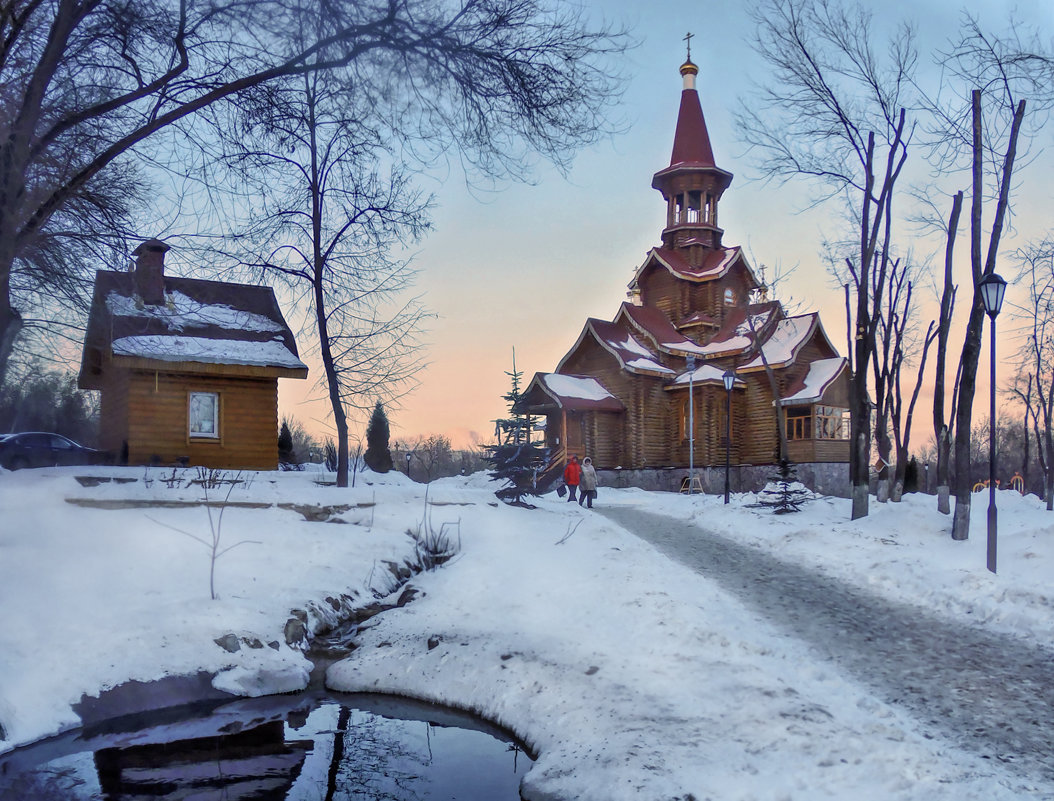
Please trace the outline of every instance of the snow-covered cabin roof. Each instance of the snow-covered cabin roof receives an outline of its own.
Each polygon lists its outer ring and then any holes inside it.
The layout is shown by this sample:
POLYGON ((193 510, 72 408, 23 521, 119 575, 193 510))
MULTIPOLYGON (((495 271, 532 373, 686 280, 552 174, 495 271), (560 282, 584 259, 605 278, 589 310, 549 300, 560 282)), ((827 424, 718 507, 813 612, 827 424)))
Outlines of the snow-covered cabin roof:
POLYGON ((622 367, 630 372, 664 377, 673 376, 676 372, 662 365, 659 355, 642 343, 627 329, 615 323, 588 318, 576 343, 563 358, 557 367, 556 372, 561 372, 568 359, 576 352, 587 336, 593 336, 599 345, 616 357, 622 367))
POLYGON ((130 272, 98 271, 82 361, 81 384, 90 388, 101 373, 102 364, 110 360, 128 366, 150 367, 152 362, 167 364, 179 363, 192 370, 194 365, 230 365, 235 373, 242 367, 258 368, 274 376, 304 378, 308 368, 299 358, 296 343, 270 287, 164 276, 165 303, 155 305, 147 303, 138 295, 134 275, 130 272))
POLYGON ((811 361, 808 371, 798 384, 790 388, 790 393, 785 397, 777 401, 777 405, 783 406, 814 403, 819 403, 825 392, 839 377, 847 368, 848 363, 845 356, 811 361))
POLYGON ((692 266, 680 251, 663 247, 651 248, 643 263, 637 270, 628 287, 636 289, 638 280, 644 271, 653 265, 658 265, 666 269, 677 278, 694 282, 705 282, 719 279, 726 275, 737 264, 741 264, 748 274, 754 287, 759 287, 760 283, 743 255, 740 246, 723 248, 709 252, 702 265, 692 266))
POLYGON ((560 409, 622 412, 625 406, 616 398, 594 377, 552 373, 536 373, 524 394, 524 405, 536 409, 554 405, 560 409))
POLYGON ((810 313, 780 320, 773 333, 763 344, 764 362, 760 353, 754 359, 737 369, 741 372, 764 369, 765 360, 771 368, 781 368, 793 363, 804 345, 810 341, 814 334, 818 334, 832 353, 837 353, 823 329, 817 313, 810 313))

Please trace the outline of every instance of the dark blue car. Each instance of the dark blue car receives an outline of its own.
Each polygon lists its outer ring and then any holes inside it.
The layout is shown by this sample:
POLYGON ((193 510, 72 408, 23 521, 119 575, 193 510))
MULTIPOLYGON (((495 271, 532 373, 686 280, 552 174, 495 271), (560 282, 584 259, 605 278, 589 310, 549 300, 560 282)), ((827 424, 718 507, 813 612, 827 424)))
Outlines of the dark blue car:
POLYGON ((83 446, 61 435, 43 432, 23 432, 14 434, 0 435, 0 466, 10 470, 15 470, 23 468, 62 465, 100 464, 106 461, 105 452, 83 446))

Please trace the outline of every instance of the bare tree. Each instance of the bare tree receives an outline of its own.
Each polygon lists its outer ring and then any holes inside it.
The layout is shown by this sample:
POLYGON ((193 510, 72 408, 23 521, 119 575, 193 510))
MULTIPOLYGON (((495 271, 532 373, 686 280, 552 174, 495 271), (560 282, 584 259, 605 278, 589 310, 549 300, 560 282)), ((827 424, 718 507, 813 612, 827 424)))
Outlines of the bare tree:
MULTIPOLYGON (((943 514, 950 514, 949 492, 949 475, 951 440, 951 431, 945 416, 946 392, 947 349, 957 285, 953 284, 953 256, 963 201, 963 192, 954 194, 946 226, 946 240, 943 279, 937 328, 937 344, 933 404, 933 425, 936 454, 937 499, 938 509, 943 514)), ((956 416, 954 399, 949 416, 953 420, 956 416)), ((959 382, 953 381, 953 387, 957 387, 959 382)))
POLYGON ((1016 312, 1015 317, 1023 323, 1025 338, 1021 349, 1018 382, 1022 379, 1027 380, 1027 391, 1022 391, 1018 385, 1012 391, 1024 405, 1026 432, 1029 416, 1033 420, 1038 449, 1039 460, 1044 480, 1044 497, 1048 510, 1054 510, 1054 242, 1048 241, 1025 249, 1021 256, 1029 291, 1028 304, 1016 312))
POLYGON ((249 251, 241 257, 242 263, 286 279, 294 289, 301 289, 311 310, 313 337, 325 371, 318 384, 327 394, 337 436, 337 486, 349 486, 349 410, 370 411, 379 397, 389 403, 411 388, 420 365, 417 346, 420 324, 427 314, 416 298, 402 299, 401 294, 411 286, 414 274, 407 261, 389 255, 406 243, 415 241, 428 226, 427 199, 412 188, 409 177, 394 165, 384 174, 381 165, 393 163, 378 131, 361 122, 371 118, 370 111, 330 75, 319 72, 303 75, 297 83, 240 105, 238 138, 228 140, 231 150, 223 160, 241 189, 236 199, 249 216, 245 231, 233 233, 231 239, 249 251))
POLYGON ((1006 36, 994 36, 983 31, 974 17, 965 16, 962 34, 950 51, 939 55, 947 74, 948 98, 929 103, 936 122, 935 164, 941 172, 969 164, 971 178, 970 245, 972 292, 968 321, 958 368, 954 432, 954 507, 952 537, 959 540, 968 538, 971 503, 970 444, 973 406, 985 313, 978 286, 984 278, 995 272, 1003 230, 1009 223, 1010 199, 1019 147, 1030 140, 1029 130, 1021 140, 1026 117, 1026 101, 1031 104, 1031 127, 1045 119, 1054 98, 1051 87, 1054 76, 1054 60, 1043 52, 1038 42, 1022 40, 1023 30, 1012 24, 1006 36), (994 204, 990 226, 983 222, 985 203, 994 204))
MULTIPOLYGON (((526 171, 531 153, 540 152, 565 165, 579 144, 594 140, 608 129, 606 116, 619 89, 606 59, 624 49, 625 37, 589 25, 581 12, 563 6, 551 11, 533 0, 332 0, 324 5, 326 26, 316 38, 304 38, 303 31, 317 31, 318 4, 307 0, 252 0, 248 2, 185 0, 7 0, 0 14, 0 94, 5 110, 0 141, 0 376, 5 368, 25 316, 19 308, 19 278, 32 268, 53 220, 72 209, 117 165, 128 165, 158 143, 158 134, 229 98, 321 69, 336 70, 370 103, 386 107, 405 129, 434 144, 456 142, 464 158, 491 173, 526 171)), ((47 284, 64 279, 75 265, 55 263, 59 274, 45 277, 47 284)), ((193 148, 198 143, 192 138, 170 140, 193 148)))
POLYGON ((894 192, 904 164, 913 129, 904 110, 916 59, 912 30, 903 26, 889 43, 887 59, 880 59, 873 48, 870 13, 859 7, 849 10, 826 0, 767 0, 752 9, 757 28, 756 49, 773 73, 767 85, 759 90, 758 107, 741 112, 738 122, 747 142, 757 151, 762 172, 769 178, 807 177, 821 190, 819 201, 838 196, 849 205, 857 230, 857 248, 844 258, 856 302, 851 366, 850 411, 851 426, 850 465, 854 519, 867 514, 871 431, 871 412, 868 389, 869 371, 890 269, 894 192))

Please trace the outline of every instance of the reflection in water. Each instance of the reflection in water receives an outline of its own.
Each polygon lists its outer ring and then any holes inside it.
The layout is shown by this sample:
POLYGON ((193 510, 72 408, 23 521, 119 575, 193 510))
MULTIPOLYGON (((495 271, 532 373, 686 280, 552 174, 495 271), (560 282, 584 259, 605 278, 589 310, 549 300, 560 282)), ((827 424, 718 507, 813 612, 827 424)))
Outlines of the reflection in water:
POLYGON ((426 706, 401 704, 399 719, 378 714, 375 698, 362 709, 351 706, 354 695, 341 702, 286 699, 282 708, 246 702, 225 705, 207 715, 158 726, 72 738, 64 753, 30 768, 0 761, 0 800, 67 801, 305 801, 445 799, 501 801, 519 799, 518 784, 530 763, 519 747, 484 730, 485 726, 458 715, 455 720, 471 729, 450 725, 452 715, 426 706))

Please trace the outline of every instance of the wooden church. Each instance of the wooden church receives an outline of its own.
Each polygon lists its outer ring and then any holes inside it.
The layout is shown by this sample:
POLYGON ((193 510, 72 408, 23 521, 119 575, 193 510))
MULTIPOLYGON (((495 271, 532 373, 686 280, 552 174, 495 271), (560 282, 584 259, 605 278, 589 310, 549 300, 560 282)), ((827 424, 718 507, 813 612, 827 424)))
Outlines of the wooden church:
POLYGON ((718 222, 718 204, 734 176, 716 165, 695 83, 699 68, 689 60, 679 68, 684 81, 670 165, 654 175, 652 186, 661 193, 668 209, 660 244, 648 253, 629 284, 630 302, 623 303, 611 321, 588 318, 576 342, 551 373, 536 373, 525 392, 520 411, 546 417, 546 444, 560 463, 574 455, 591 457, 598 468, 666 473, 666 484, 681 480, 691 462, 697 467, 726 465, 726 428, 730 426, 728 458, 742 473, 744 466, 773 464, 779 457, 781 407, 790 460, 798 464, 832 463, 835 474, 849 460, 848 365, 827 336, 817 313, 787 316, 778 300, 771 300, 739 246, 725 246, 718 222))

